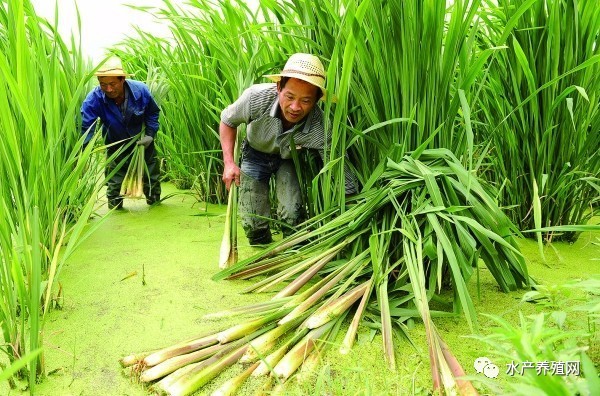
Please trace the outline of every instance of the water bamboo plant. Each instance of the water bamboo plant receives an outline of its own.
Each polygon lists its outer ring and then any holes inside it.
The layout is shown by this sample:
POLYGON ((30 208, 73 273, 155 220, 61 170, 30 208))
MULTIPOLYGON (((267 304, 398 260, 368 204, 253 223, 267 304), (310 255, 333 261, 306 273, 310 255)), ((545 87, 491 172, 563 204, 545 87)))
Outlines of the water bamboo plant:
POLYGON ((138 199, 143 198, 143 187, 144 175, 148 172, 144 172, 147 168, 145 162, 145 148, 141 145, 136 145, 133 149, 127 171, 123 181, 120 193, 121 196, 129 198, 136 198, 138 199))
MULTIPOLYGON (((600 110, 598 95, 600 88, 600 13, 596 0, 547 0, 502 0, 494 4, 490 1, 481 11, 485 34, 480 37, 485 45, 505 45, 506 49, 497 53, 488 66, 488 84, 482 85, 478 105, 480 109, 474 117, 478 120, 476 129, 482 140, 490 140, 493 145, 485 177, 496 185, 501 204, 510 208, 509 216, 523 229, 579 224, 585 224, 594 215, 600 195, 600 110)), ((546 231, 543 236, 546 241, 563 239, 573 241, 579 233, 546 231)))
POLYGON ((497 206, 482 183, 469 173, 449 150, 437 149, 411 153, 400 162, 389 161, 374 187, 349 200, 345 211, 335 210, 316 216, 302 225, 300 231, 262 251, 220 272, 214 279, 251 279, 260 275, 267 275, 248 287, 247 292, 276 291, 270 302, 228 312, 254 312, 253 318, 238 325, 204 337, 167 348, 133 363, 133 372, 143 381, 157 381, 157 386, 169 394, 190 394, 218 375, 223 369, 239 362, 252 363, 261 355, 265 359, 253 370, 286 381, 300 366, 304 358, 326 337, 335 338, 344 326, 341 319, 354 312, 354 320, 347 328, 342 350, 350 349, 362 318, 378 318, 383 333, 385 358, 391 368, 395 365, 395 334, 404 331, 404 322, 410 318, 422 318, 428 330, 434 388, 450 390, 458 387, 473 395, 475 391, 471 385, 455 378, 463 373, 432 323, 427 304, 435 293, 452 286, 455 296, 451 303, 455 314, 462 311, 472 328, 478 327, 474 308, 465 284, 478 269, 479 259, 483 261, 505 292, 530 284, 527 270, 513 238, 519 232, 497 206), (168 369, 154 369, 164 362, 168 369), (281 338, 284 343, 274 343, 281 338))
POLYGON ((595 390, 600 388, 600 380, 595 362, 590 352, 592 345, 598 341, 596 327, 599 322, 600 302, 600 280, 595 278, 567 282, 562 285, 538 285, 536 289, 525 294, 521 301, 534 302, 539 311, 534 315, 526 315, 519 310, 519 323, 512 323, 498 316, 487 315, 496 325, 489 334, 474 336, 489 348, 489 357, 496 362, 514 362, 506 371, 512 376, 507 383, 486 381, 486 385, 496 394, 530 395, 532 390, 546 394, 594 394, 595 390), (544 363, 536 363, 542 367, 531 369, 526 368, 519 362, 547 362, 549 367, 544 367, 544 363), (588 329, 578 330, 573 324, 582 321, 588 323, 588 329), (564 375, 549 375, 561 372, 560 364, 574 365, 564 371, 564 375))
MULTIPOLYGON (((223 237, 220 250, 219 268, 226 268, 235 264, 238 259, 238 187, 234 182, 230 187, 228 197, 226 217, 223 237)), ((242 127, 236 137, 236 141, 234 149, 234 157, 237 163, 239 163, 240 153, 240 137, 245 135, 245 128, 242 127)))
MULTIPOLYGON (((357 15, 355 1, 328 1, 317 4, 304 1, 263 2, 253 11, 242 1, 220 1, 217 8, 206 1, 195 1, 184 9, 169 1, 155 12, 171 23, 176 45, 140 32, 140 38, 126 42, 125 59, 142 64, 141 71, 150 63, 170 72, 173 106, 199 103, 203 111, 165 108, 167 154, 174 179, 202 183, 201 197, 223 202, 225 195, 218 176, 220 164, 216 132, 219 111, 242 90, 295 51, 316 52, 331 62, 329 81, 342 100, 332 123, 331 170, 318 183, 331 183, 331 174, 339 174, 347 153, 362 183, 387 154, 398 160, 406 150, 412 150, 432 135, 431 147, 448 147, 466 161, 475 159, 490 165, 480 169, 499 190, 501 205, 511 208, 511 218, 522 228, 584 223, 597 205, 598 187, 598 107, 597 103, 599 15, 594 1, 553 0, 468 1, 438 2, 363 2, 357 15), (463 88, 470 103, 474 85, 477 89, 473 133, 455 133, 453 129, 460 103, 455 90, 463 88), (532 208, 539 199, 540 225, 535 224, 532 208), (558 55, 556 48, 566 48, 571 52, 558 55), (372 131, 368 127, 385 123, 372 131), (525 164, 523 158, 537 159, 525 164), (494 146, 484 147, 491 140, 494 146)), ((344 198, 339 183, 331 190, 339 192, 336 197, 309 199, 311 214, 344 198)), ((329 191, 328 185, 312 191, 329 191)), ((577 233, 566 233, 563 237, 574 238, 577 233)))
POLYGON ((226 268, 236 263, 238 259, 238 232, 237 215, 238 188, 234 183, 230 188, 225 222, 224 233, 221 244, 219 264, 219 268, 226 268))
POLYGON ((2 332, 2 361, 6 357, 21 378, 27 376, 31 393, 37 381, 44 376, 43 344, 44 315, 54 304, 59 287, 57 283, 63 264, 77 246, 95 227, 85 228, 87 220, 96 208, 97 198, 102 185, 103 160, 94 140, 85 148, 77 122, 80 105, 85 96, 93 72, 81 54, 80 44, 74 41, 67 43, 58 35, 56 26, 37 16, 29 0, 0 1, 0 172, 2 179, 0 186, 0 210, 3 220, 0 226, 0 328, 2 332), (13 363, 26 356, 27 367, 13 363))
MULTIPOLYGON (((149 64, 168 72, 168 92, 162 107, 163 115, 161 141, 158 148, 168 160, 165 164, 167 176, 183 187, 193 188, 199 192, 200 199, 210 202, 226 202, 227 194, 221 179, 222 165, 218 135, 220 111, 237 98, 241 92, 273 67, 273 46, 269 44, 269 28, 241 0, 220 2, 218 7, 213 6, 214 2, 206 0, 194 1, 184 8, 169 0, 165 0, 162 8, 142 11, 151 12, 169 22, 177 46, 164 39, 157 38, 139 31, 139 37, 126 40, 116 51, 122 59, 143 74, 149 64)), ((289 51, 279 50, 281 59, 292 49, 288 43, 289 51)))
MULTIPOLYGON (((535 205, 519 202, 526 214, 531 206, 544 206, 545 177, 531 177, 534 167, 516 170, 510 177, 494 173, 488 154, 486 129, 502 131, 516 118, 521 121, 534 96, 547 89, 556 90, 563 73, 536 82, 523 64, 537 60, 536 43, 552 34, 585 43, 586 55, 572 47, 582 58, 562 73, 591 72, 596 61, 598 13, 586 2, 505 1, 498 6, 486 1, 424 1, 388 2, 343 0, 315 1, 264 1, 253 11, 240 1, 191 2, 196 11, 181 10, 168 0, 160 14, 171 21, 178 45, 170 57, 163 57, 166 43, 131 42, 146 54, 159 53, 166 67, 177 68, 177 96, 201 104, 203 111, 176 133, 201 125, 207 142, 197 150, 212 162, 219 111, 242 90, 295 51, 316 52, 328 62, 328 89, 338 95, 337 105, 328 100, 324 105, 331 137, 322 172, 302 185, 311 186, 311 196, 306 200, 312 217, 291 236, 217 274, 218 279, 252 279, 261 276, 247 291, 276 291, 271 301, 229 313, 254 313, 251 321, 163 351, 165 359, 130 360, 140 378, 157 386, 174 394, 189 394, 238 360, 255 363, 258 355, 264 357, 224 387, 258 373, 285 381, 298 366, 299 355, 311 361, 311 353, 337 338, 345 317, 353 316, 340 350, 347 351, 354 341, 359 323, 372 323, 383 333, 384 357, 391 368, 395 362, 394 336, 406 330, 404 323, 413 316, 425 322, 434 387, 474 392, 470 385, 455 378, 463 374, 430 318, 441 313, 430 309, 428 303, 443 288, 453 289, 452 314, 463 312, 472 329, 477 327, 474 307, 465 285, 483 261, 504 292, 529 285, 529 276, 513 239, 520 231, 498 206, 496 196, 504 203, 505 180, 516 181, 530 179, 540 187, 535 205), (564 5, 589 28, 584 36, 561 34, 564 23, 555 23, 564 5), (342 169, 350 161, 364 191, 354 197, 344 196, 342 169), (151 368, 171 359, 178 364, 170 373, 151 368), (531 48, 521 52, 507 39, 513 35, 531 48), (514 29, 521 15, 529 15, 536 23, 514 29), (268 333, 280 340, 279 344, 265 339, 268 333), (494 189, 483 178, 492 180, 494 189)), ((587 109, 566 104, 566 112, 581 115, 594 132, 597 128, 597 97, 587 109)), ((594 160, 581 162, 582 180, 597 191, 594 160)), ((588 86, 557 91, 591 98, 588 86)), ((494 151, 504 149, 503 133, 497 133, 494 151)), ((213 176, 213 168, 204 167, 199 174, 204 181, 213 176)), ((176 143, 172 146, 191 147, 194 137, 176 143)), ((217 184, 208 196, 222 196, 222 185, 217 184)), ((542 131, 548 138, 555 127, 548 122, 542 131)), ((578 136, 587 141, 583 128, 576 128, 578 136)), ((551 60, 541 69, 554 72, 551 60)), ((539 105, 527 112, 537 117, 539 105)), ((589 87, 599 81, 590 76, 589 87)), ((537 209, 535 219, 545 218, 537 209)), ((537 228, 549 224, 535 221, 537 228)), ((556 104, 567 99, 558 95, 556 104)), ((510 157, 521 161, 523 154, 510 157)), ((522 217, 512 217, 520 225, 522 217)))

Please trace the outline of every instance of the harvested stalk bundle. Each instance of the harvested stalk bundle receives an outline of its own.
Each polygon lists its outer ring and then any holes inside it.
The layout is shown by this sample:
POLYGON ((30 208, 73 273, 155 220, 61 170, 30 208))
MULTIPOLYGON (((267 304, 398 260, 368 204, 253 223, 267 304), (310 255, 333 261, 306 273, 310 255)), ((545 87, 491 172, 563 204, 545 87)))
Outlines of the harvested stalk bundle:
POLYGON ((152 354, 157 351, 151 351, 149 352, 144 352, 132 354, 124 357, 119 361, 122 367, 124 368, 132 366, 141 362, 142 361, 148 356, 152 354))
POLYGON ((243 372, 239 375, 229 380, 219 387, 216 391, 212 393, 212 396, 224 396, 233 395, 240 388, 243 383, 252 373, 260 363, 256 362, 243 372))
POLYGON ((120 195, 124 197, 138 199, 143 198, 143 185, 146 166, 144 152, 145 149, 143 145, 136 145, 133 150, 127 171, 121 187, 120 195))
POLYGON ((154 352, 144 357, 142 362, 147 366, 152 367, 170 358, 181 355, 186 354, 209 347, 219 342, 218 341, 215 334, 214 334, 178 344, 154 352))
POLYGON ((217 344, 197 351, 173 357, 166 360, 144 371, 140 376, 140 382, 149 382, 163 377, 189 364, 205 360, 217 353, 222 349, 222 345, 217 344))
MULTIPOLYGON (((238 187, 235 182, 232 182, 229 189, 227 211, 223 237, 220 251, 219 268, 223 269, 232 266, 237 262, 238 258, 237 215, 238 217, 238 187)), ((234 146, 234 153, 233 155, 236 163, 239 163, 240 157, 240 151, 239 136, 244 134, 245 130, 245 127, 241 127, 241 133, 236 134, 236 142, 234 146)))
POLYGON ((221 243, 219 264, 219 268, 223 269, 229 267, 237 262, 238 257, 237 234, 237 223, 238 187, 232 182, 228 197, 228 204, 223 238, 221 243))
POLYGON ((267 375, 285 381, 297 371, 314 347, 326 339, 331 343, 341 330, 343 319, 350 314, 353 318, 342 345, 344 353, 351 347, 359 324, 364 315, 380 319, 384 345, 384 357, 391 369, 395 367, 394 325, 412 318, 421 318, 425 326, 429 347, 434 388, 470 394, 477 394, 469 382, 456 380, 462 371, 433 324, 428 304, 433 294, 448 286, 454 288, 454 311, 462 310, 471 328, 477 327, 475 310, 466 285, 469 278, 477 269, 481 258, 504 292, 529 285, 529 275, 514 239, 518 231, 500 209, 477 178, 465 169, 449 150, 433 149, 405 156, 398 164, 390 160, 372 188, 351 199, 344 211, 334 210, 307 221, 298 232, 217 274, 214 279, 238 278, 241 273, 247 280, 257 275, 268 275, 248 291, 279 290, 270 303, 256 304, 249 308, 254 316, 239 325, 215 334, 225 349, 205 363, 190 370, 194 372, 180 378, 174 394, 193 392, 231 364, 254 361, 258 356, 263 356, 258 366, 239 377, 267 375), (275 338, 282 340, 278 347, 274 343, 275 338))

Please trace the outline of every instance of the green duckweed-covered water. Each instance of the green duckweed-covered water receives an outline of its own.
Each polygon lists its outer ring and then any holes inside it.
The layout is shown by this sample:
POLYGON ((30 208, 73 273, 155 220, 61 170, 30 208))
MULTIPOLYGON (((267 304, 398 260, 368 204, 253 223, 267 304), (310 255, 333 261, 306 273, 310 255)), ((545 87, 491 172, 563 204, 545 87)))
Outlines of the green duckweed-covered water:
MULTIPOLYGON (((92 236, 82 244, 63 269, 60 278, 63 291, 60 309, 53 311, 46 316, 44 338, 47 379, 36 388, 37 395, 145 395, 149 392, 131 380, 117 361, 126 354, 159 348, 215 330, 234 322, 235 318, 205 320, 205 314, 268 299, 267 295, 241 294, 248 281, 229 281, 215 282, 210 279, 217 270, 218 256, 224 221, 224 206, 198 204, 190 195, 178 195, 155 207, 148 207, 143 200, 125 200, 125 210, 111 213, 92 236)), ((335 344, 323 355, 315 377, 299 384, 294 378, 286 389, 285 394, 424 394, 431 386, 428 358, 423 326, 417 321, 409 332, 417 350, 406 341, 398 341, 398 370, 390 372, 384 363, 380 336, 363 327, 353 350, 347 356, 340 355, 335 344)), ((575 244, 556 244, 546 250, 547 265, 542 262, 534 242, 526 239, 520 243, 529 265, 530 274, 540 283, 560 284, 570 280, 600 275, 600 235, 584 233, 575 244)), ((528 313, 539 312, 539 307, 519 301, 524 291, 502 294, 487 270, 480 271, 481 294, 479 299, 475 276, 470 280, 471 292, 478 310, 482 334, 487 333, 492 322, 480 313, 496 314, 517 324, 518 310, 528 313)), ((473 360, 488 353, 483 343, 467 337, 471 332, 462 316, 435 319, 442 336, 468 374, 474 375, 473 360)), ((242 393, 253 394, 262 381, 248 382, 242 393)), ((225 380, 221 376, 199 394, 207 393, 225 380)), ((591 357, 597 364, 600 359, 599 348, 592 346, 591 357)), ((241 256, 252 251, 241 237, 241 256)), ((0 386, 0 393, 11 392, 0 386)), ((238 371, 233 367, 226 375, 238 371)), ((508 362, 495 362, 499 367, 508 362)), ((166 192, 175 191, 170 185, 166 192)))

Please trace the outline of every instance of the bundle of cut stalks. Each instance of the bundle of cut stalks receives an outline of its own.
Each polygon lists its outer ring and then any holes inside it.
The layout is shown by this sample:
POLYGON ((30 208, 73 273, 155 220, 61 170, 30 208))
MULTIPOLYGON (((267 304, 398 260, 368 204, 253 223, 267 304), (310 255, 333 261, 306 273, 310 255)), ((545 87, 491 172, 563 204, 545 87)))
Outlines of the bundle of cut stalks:
POLYGON ((127 171, 121 187, 120 195, 124 197, 138 199, 143 197, 143 180, 146 167, 144 153, 145 149, 143 145, 136 145, 133 150, 131 159, 127 171))
POLYGON ((228 204, 223 238, 221 243, 219 264, 219 268, 223 269, 232 266, 237 262, 238 258, 237 233, 237 217, 238 187, 232 182, 229 193, 228 200, 228 204))
POLYGON ((394 333, 406 331, 403 323, 412 318, 421 318, 426 328, 434 391, 472 395, 478 393, 469 382, 457 379, 465 373, 442 339, 431 318, 436 315, 448 316, 453 313, 430 311, 428 301, 443 287, 454 288, 454 312, 462 310, 471 328, 477 327, 475 310, 465 283, 483 261, 504 292, 527 285, 530 279, 513 237, 518 231, 498 207, 485 188, 448 150, 437 149, 406 156, 398 164, 390 160, 378 176, 378 183, 352 199, 343 213, 332 211, 316 216, 304 224, 298 232, 217 274, 214 279, 251 279, 260 275, 262 279, 251 284, 245 292, 278 291, 270 301, 217 314, 221 316, 253 315, 252 319, 226 330, 186 343, 167 348, 140 361, 140 380, 155 381, 163 377, 156 385, 168 394, 185 395, 199 389, 225 368, 234 364, 251 365, 237 378, 226 383, 222 394, 230 394, 248 376, 267 375, 284 383, 307 360, 324 345, 335 343, 343 328, 346 334, 339 346, 339 353, 346 353, 352 348, 362 317, 379 318, 383 339, 384 358, 391 369, 395 369, 394 333), (349 325, 343 319, 353 317, 349 325))
MULTIPOLYGON (((232 266, 237 263, 238 257, 237 219, 238 211, 238 186, 233 181, 230 186, 228 197, 228 202, 224 232, 220 249, 219 268, 224 269, 232 266)), ((239 137, 245 133, 245 126, 241 126, 240 132, 236 136, 236 142, 234 146, 234 158, 237 164, 239 163, 240 155, 240 150, 239 137)))

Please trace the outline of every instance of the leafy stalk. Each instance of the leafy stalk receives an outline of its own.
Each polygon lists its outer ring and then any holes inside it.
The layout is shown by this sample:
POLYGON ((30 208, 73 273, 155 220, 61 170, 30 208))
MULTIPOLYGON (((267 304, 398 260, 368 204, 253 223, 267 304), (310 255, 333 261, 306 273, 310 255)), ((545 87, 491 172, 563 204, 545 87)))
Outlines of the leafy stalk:
POLYGON ((230 188, 228 199, 228 203, 223 238, 221 243, 219 263, 219 268, 226 268, 236 263, 238 258, 237 237, 237 211, 238 189, 234 182, 230 188))

